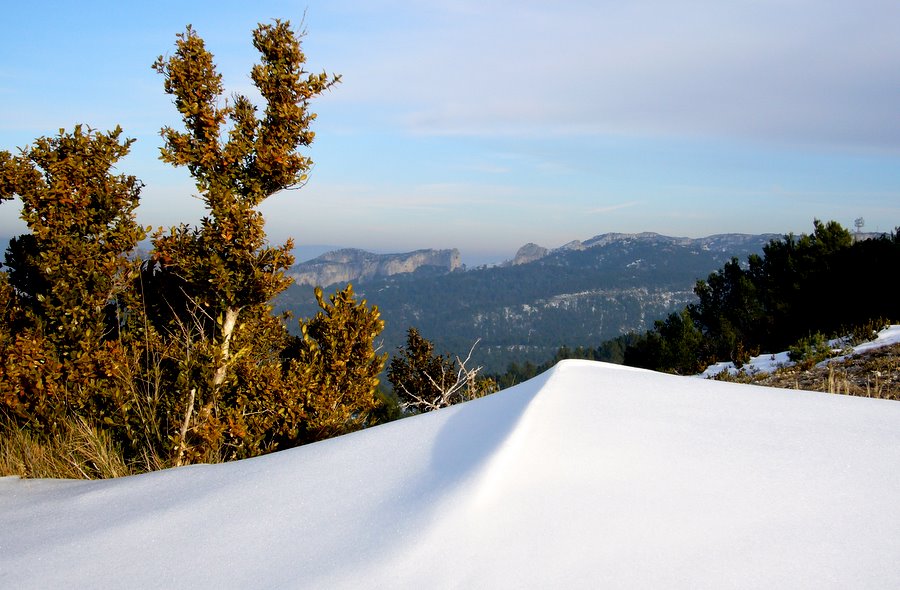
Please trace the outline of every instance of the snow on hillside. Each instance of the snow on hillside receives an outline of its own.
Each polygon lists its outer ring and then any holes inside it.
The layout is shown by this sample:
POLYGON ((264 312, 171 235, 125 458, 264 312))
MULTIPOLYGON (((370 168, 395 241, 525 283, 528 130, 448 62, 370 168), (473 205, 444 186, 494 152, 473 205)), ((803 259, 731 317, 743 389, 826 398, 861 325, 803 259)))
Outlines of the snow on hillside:
POLYGON ((104 482, 0 479, 0 587, 7 588, 573 588, 622 587, 687 588, 834 588, 895 587, 900 575, 897 547, 900 537, 900 404, 891 401, 757 387, 674 376, 589 361, 566 361, 527 383, 479 400, 293 450, 229 464, 187 467, 104 482))
MULTIPOLYGON (((791 366, 795 364, 789 359, 788 351, 776 353, 766 353, 752 357, 749 362, 744 364, 739 370, 733 362, 720 362, 709 366, 699 377, 706 378, 713 377, 724 371, 735 374, 742 370, 748 374, 765 373, 771 373, 780 368, 791 366)), ((892 325, 880 331, 874 340, 852 347, 852 352, 848 355, 835 356, 822 362, 825 364, 844 359, 851 355, 866 352, 881 347, 900 343, 900 325, 892 325)), ((842 348, 840 340, 829 342, 829 345, 838 349, 842 348)))

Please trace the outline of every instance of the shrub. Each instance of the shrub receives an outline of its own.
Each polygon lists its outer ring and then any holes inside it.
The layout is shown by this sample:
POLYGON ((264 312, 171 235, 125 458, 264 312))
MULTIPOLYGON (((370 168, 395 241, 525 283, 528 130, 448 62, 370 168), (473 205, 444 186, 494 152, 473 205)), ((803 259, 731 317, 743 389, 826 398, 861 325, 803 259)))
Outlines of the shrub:
POLYGON ((809 336, 802 338, 793 345, 789 347, 789 359, 798 364, 802 368, 808 368, 832 356, 833 352, 831 347, 823 334, 817 332, 809 336))
POLYGON ((846 335, 849 344, 853 346, 874 340, 880 331, 891 325, 891 321, 882 317, 883 318, 871 319, 866 321, 852 326, 851 328, 842 330, 842 334, 846 335))

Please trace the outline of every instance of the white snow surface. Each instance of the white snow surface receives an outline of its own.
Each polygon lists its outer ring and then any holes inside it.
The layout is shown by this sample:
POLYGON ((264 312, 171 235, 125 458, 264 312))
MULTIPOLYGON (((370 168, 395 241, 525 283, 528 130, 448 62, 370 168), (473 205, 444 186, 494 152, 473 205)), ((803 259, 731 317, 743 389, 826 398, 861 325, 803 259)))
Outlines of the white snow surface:
POLYGON ((104 482, 0 479, 0 588, 626 588, 895 588, 900 576, 900 402, 734 384, 661 374, 604 363, 570 360, 523 384, 479 400, 304 447, 229 464, 192 466, 104 482))
MULTIPOLYGON (((739 370, 733 362, 721 362, 711 365, 697 377, 708 378, 713 377, 724 371, 734 374, 744 371, 749 374, 764 373, 771 373, 780 368, 792 366, 794 364, 789 358, 788 351, 776 353, 767 353, 752 357, 749 362, 744 364, 739 370)), ((858 354, 882 347, 900 343, 900 325, 892 325, 878 332, 874 340, 854 346, 849 354, 836 356, 825 360, 820 365, 845 359, 853 355, 858 354)), ((831 341, 828 344, 838 350, 842 349, 843 343, 840 339, 831 341)))

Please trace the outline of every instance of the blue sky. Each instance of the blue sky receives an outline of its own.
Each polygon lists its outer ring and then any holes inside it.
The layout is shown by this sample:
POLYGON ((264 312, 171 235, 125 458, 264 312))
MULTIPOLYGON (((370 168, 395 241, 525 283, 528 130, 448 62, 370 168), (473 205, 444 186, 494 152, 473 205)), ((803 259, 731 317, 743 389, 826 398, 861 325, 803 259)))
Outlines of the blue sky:
MULTIPOLYGON (((315 103, 317 139, 309 152, 316 164, 306 188, 272 196, 263 207, 271 239, 399 252, 424 247, 458 247, 469 263, 507 258, 529 240, 550 247, 602 233, 650 231, 693 237, 725 232, 805 232, 815 218, 834 219, 849 227, 861 215, 868 230, 892 230, 900 222, 900 4, 896 0, 606 1, 375 0, 363 2, 309 0, 305 2, 17 2, 5 8, 0 48, 0 149, 11 150, 80 122, 105 130, 120 124, 137 142, 119 169, 145 181, 138 218, 147 225, 164 226, 199 220, 203 210, 186 171, 169 167, 157 160, 160 126, 179 122, 151 64, 157 55, 173 51, 175 35, 191 22, 214 54, 228 92, 253 93, 248 73, 257 56, 249 40, 254 24, 281 17, 299 25, 306 10, 304 46, 311 70, 341 73, 344 82, 315 103)), ((0 206, 0 235, 22 232, 15 202, 0 206)))

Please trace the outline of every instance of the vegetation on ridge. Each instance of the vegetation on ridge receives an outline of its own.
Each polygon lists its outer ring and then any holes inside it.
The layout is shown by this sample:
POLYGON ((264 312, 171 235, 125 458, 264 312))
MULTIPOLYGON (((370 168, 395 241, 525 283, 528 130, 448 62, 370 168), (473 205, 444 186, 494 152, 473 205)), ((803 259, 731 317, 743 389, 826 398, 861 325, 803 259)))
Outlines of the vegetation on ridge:
POLYGON ((841 335, 880 319, 895 320, 900 318, 900 302, 889 288, 872 288, 871 280, 900 265, 900 232, 874 239, 854 241, 850 233, 836 222, 823 223, 815 220, 813 233, 796 237, 792 234, 770 242, 761 255, 751 255, 745 265, 735 258, 695 286, 698 302, 657 322, 654 328, 632 343, 625 352, 625 364, 684 374, 696 374, 713 362, 728 360, 739 366, 761 352, 785 350, 816 333, 841 335))

